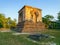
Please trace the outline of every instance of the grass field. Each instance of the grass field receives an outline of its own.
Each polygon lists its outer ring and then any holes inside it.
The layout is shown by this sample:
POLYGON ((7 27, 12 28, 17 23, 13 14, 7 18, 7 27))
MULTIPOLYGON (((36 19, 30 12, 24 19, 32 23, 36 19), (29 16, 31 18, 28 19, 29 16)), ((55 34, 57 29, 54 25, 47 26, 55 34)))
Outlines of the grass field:
POLYGON ((40 43, 45 42, 47 43, 48 42, 52 41, 56 43, 58 45, 60 45, 60 31, 58 30, 49 30, 45 31, 41 31, 42 34, 47 34, 51 35, 55 37, 55 39, 42 39, 39 41, 37 41, 35 42, 27 38, 29 36, 25 34, 19 35, 13 35, 11 34, 15 32, 0 32, 0 45, 40 45, 40 43))

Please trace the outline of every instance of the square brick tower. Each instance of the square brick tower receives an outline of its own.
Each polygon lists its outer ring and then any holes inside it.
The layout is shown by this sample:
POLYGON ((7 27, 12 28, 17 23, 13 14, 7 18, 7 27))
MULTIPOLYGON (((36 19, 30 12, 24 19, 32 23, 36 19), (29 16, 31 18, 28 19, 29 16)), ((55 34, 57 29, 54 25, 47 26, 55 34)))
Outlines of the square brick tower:
POLYGON ((18 11, 19 15, 18 18, 17 31, 22 32, 27 32, 25 33, 34 32, 38 32, 44 29, 45 29, 45 24, 42 23, 42 10, 34 7, 29 6, 25 6, 20 10, 18 11))

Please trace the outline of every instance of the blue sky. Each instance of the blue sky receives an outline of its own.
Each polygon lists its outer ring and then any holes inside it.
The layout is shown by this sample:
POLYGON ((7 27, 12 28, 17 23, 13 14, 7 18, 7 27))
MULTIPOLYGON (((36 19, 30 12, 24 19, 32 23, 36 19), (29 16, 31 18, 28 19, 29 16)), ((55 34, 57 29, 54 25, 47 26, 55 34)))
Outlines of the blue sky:
POLYGON ((35 7, 42 9, 42 16, 44 16, 48 14, 52 15, 56 18, 55 19, 57 18, 57 14, 60 10, 60 0, 0 0, 0 13, 4 13, 6 17, 11 17, 13 20, 14 18, 18 19, 18 11, 25 5, 27 5, 35 7))

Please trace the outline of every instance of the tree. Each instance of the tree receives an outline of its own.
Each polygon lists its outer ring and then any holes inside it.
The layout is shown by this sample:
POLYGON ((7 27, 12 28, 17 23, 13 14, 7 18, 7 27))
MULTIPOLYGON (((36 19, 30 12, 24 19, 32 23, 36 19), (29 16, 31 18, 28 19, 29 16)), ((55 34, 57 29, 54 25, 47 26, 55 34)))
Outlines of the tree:
POLYGON ((54 18, 52 15, 46 15, 45 18, 50 21, 54 18))
POLYGON ((6 18, 5 15, 0 13, 0 28, 9 28, 9 29, 13 27, 15 28, 16 26, 16 19, 12 20, 10 17, 6 18))
POLYGON ((11 21, 11 28, 16 28, 16 19, 15 19, 11 21))
POLYGON ((60 12, 58 12, 58 18, 57 16, 58 20, 56 24, 58 29, 60 29, 60 12))
POLYGON ((9 16, 7 19, 7 22, 8 26, 7 24, 8 28, 15 28, 16 26, 16 19, 12 20, 9 16))
POLYGON ((60 22, 60 11, 58 14, 58 19, 60 22))
POLYGON ((54 17, 51 15, 47 15, 42 18, 44 23, 45 23, 48 28, 51 23, 51 21, 54 17))
POLYGON ((5 15, 0 13, 0 26, 1 26, 5 28, 5 15))
POLYGON ((4 27, 3 26, 1 18, 0 21, 0 28, 4 27))

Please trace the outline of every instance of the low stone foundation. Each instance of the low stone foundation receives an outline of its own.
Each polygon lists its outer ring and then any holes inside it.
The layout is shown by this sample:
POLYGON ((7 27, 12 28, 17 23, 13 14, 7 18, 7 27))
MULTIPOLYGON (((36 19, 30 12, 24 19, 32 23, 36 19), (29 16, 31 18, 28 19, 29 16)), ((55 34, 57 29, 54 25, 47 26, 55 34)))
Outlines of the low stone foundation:
POLYGON ((29 33, 32 32, 30 33, 35 32, 39 32, 45 29, 45 24, 41 22, 34 23, 31 21, 27 21, 23 22, 19 22, 17 26, 17 31, 20 32, 24 32, 29 33))

